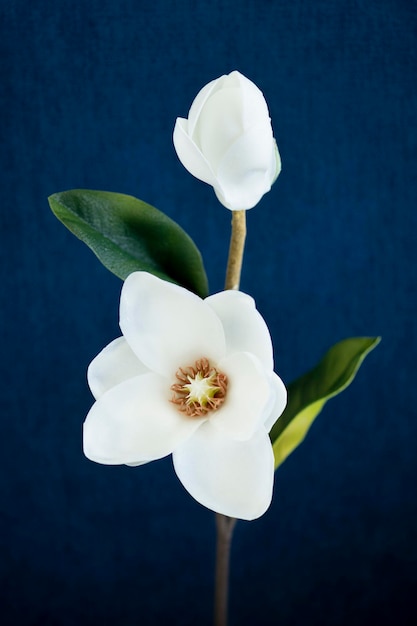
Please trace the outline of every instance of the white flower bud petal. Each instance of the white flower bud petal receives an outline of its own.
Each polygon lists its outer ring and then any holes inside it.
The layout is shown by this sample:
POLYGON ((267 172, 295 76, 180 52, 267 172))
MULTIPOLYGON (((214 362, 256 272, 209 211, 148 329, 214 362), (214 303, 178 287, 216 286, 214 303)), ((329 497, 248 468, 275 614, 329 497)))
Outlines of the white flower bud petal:
POLYGON ((194 144, 187 132, 187 120, 178 117, 174 129, 173 140, 175 149, 180 160, 184 166, 193 176, 206 183, 212 185, 216 184, 216 179, 208 162, 195 143, 194 144))
POLYGON ((253 127, 240 136, 224 155, 222 160, 218 165, 216 176, 220 188, 215 190, 222 203, 231 210, 246 210, 255 206, 266 192, 270 190, 275 169, 273 167, 273 174, 271 174, 271 166, 276 160, 275 144, 270 128, 264 124, 253 127))
POLYGON ((202 109, 206 101, 210 96, 216 89, 222 77, 221 78, 213 80, 202 88, 194 100, 189 111, 188 118, 188 129, 190 137, 194 136, 195 127, 197 123, 202 109))
POLYGON ((258 121, 263 120, 270 126, 270 121, 268 108, 262 91, 251 81, 239 72, 235 71, 229 75, 229 79, 233 79, 235 85, 239 88, 241 95, 241 109, 242 125, 245 130, 253 126, 258 121))
POLYGON ((241 91, 237 88, 227 88, 212 94, 201 111, 199 119, 194 131, 193 140, 196 144, 211 166, 213 171, 217 175, 218 167, 222 160, 224 155, 241 135, 243 131, 241 104, 241 91))

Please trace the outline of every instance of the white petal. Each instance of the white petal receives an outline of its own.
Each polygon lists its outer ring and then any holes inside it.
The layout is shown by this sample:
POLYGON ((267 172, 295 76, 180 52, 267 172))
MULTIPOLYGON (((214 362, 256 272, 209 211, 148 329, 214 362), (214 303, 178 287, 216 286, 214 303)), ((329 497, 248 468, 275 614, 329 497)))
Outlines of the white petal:
POLYGON ((88 367, 87 374, 88 383, 93 394, 96 399, 102 395, 111 388, 130 378, 140 375, 149 371, 141 362, 132 351, 123 337, 119 337, 106 346, 93 360, 88 367))
POLYGON ((195 98, 190 108, 188 116, 188 132, 190 137, 192 137, 202 109, 205 103, 212 93, 212 92, 218 88, 218 85, 222 83, 223 76, 210 82, 202 88, 195 98))
POLYGON ((91 460, 105 464, 137 464, 144 461, 151 461, 168 455, 181 443, 190 436, 193 432, 205 420, 187 418, 181 414, 170 401, 171 394, 167 380, 153 373, 132 378, 113 388, 98 399, 87 416, 84 425, 84 453, 91 460))
POLYGON ((224 437, 208 421, 199 428, 185 443, 175 450, 173 457, 174 467, 178 477, 189 493, 201 504, 212 510, 225 515, 246 520, 251 520, 261 516, 269 507, 272 496, 274 472, 274 457, 269 437, 262 428, 250 440, 243 442, 232 441, 224 437))
POLYGON ((201 110, 198 122, 195 128, 193 138, 209 163, 215 175, 224 155, 244 131, 242 120, 242 105, 241 92, 238 87, 227 87, 212 93, 201 110))
MULTIPOLYGON (((204 86, 197 95, 192 104, 188 116, 188 132, 191 138, 193 137, 202 111, 207 101, 216 93, 224 89, 233 88, 241 88, 243 80, 249 83, 262 94, 258 88, 241 74, 235 71, 227 75, 223 75, 204 86)), ((253 123, 253 118, 250 122, 253 123)))
POLYGON ((276 157, 275 144, 272 133, 272 129, 269 122, 254 126, 239 137, 224 155, 217 168, 216 175, 220 187, 215 189, 216 194, 221 202, 228 208, 232 210, 246 210, 254 207, 270 188, 275 176, 275 169, 271 171, 271 164, 276 157))
POLYGON ((287 391, 283 382, 274 372, 271 379, 271 390, 272 388, 271 400, 264 414, 265 418, 264 425, 268 433, 282 414, 287 404, 287 391))
POLYGON ((204 300, 216 313, 223 325, 226 339, 226 350, 228 354, 238 351, 250 352, 258 357, 267 371, 273 371, 273 352, 270 334, 266 323, 256 308, 253 298, 239 291, 233 290, 227 290, 208 297, 204 300))
POLYGON ((227 394, 223 405, 217 410, 209 414, 211 423, 226 436, 235 440, 248 440, 263 423, 264 411, 270 396, 270 377, 263 368, 258 359, 249 353, 242 352, 233 354, 221 360, 218 364, 218 369, 227 375, 228 379, 227 394))
POLYGON ((242 106, 242 120, 245 129, 250 128, 253 124, 263 120, 269 120, 269 111, 262 91, 249 79, 236 70, 229 75, 229 79, 239 86, 241 92, 242 106))
POLYGON ((150 461, 139 461, 141 462, 130 463, 126 463, 124 464, 130 467, 137 467, 144 464, 148 463, 150 461))
POLYGON ((207 184, 214 185, 216 180, 211 168, 205 157, 197 146, 190 137, 187 128, 188 121, 182 118, 177 118, 176 123, 174 128, 173 139, 174 146, 178 157, 185 168, 194 176, 207 184))
POLYGON ((141 361, 151 370, 172 378, 179 367, 193 366, 197 359, 204 357, 216 362, 225 354, 225 342, 223 329, 220 321, 212 309, 200 298, 183 288, 165 281, 145 272, 135 272, 128 276, 123 286, 120 305, 120 326, 129 345, 141 361))

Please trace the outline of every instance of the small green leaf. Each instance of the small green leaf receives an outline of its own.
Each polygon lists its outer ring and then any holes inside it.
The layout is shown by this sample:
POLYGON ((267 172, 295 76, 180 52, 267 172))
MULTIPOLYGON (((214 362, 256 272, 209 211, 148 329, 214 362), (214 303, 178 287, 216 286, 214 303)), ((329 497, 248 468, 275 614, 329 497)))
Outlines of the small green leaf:
POLYGON ((123 280, 132 272, 142 270, 149 272, 165 280, 176 283, 203 297, 208 296, 208 284, 200 252, 190 237, 172 220, 159 210, 131 196, 110 192, 86 190, 71 190, 52 195, 48 198, 51 209, 56 216, 69 230, 90 247, 105 267, 123 280))
POLYGON ((353 380, 366 355, 377 346, 380 341, 380 337, 357 337, 344 340, 334 345, 325 355, 315 368, 311 370, 293 382, 288 387, 288 402, 285 411, 275 424, 270 433, 275 459, 275 469, 281 465, 288 456, 304 439, 313 421, 321 411, 327 400, 343 391, 353 380))

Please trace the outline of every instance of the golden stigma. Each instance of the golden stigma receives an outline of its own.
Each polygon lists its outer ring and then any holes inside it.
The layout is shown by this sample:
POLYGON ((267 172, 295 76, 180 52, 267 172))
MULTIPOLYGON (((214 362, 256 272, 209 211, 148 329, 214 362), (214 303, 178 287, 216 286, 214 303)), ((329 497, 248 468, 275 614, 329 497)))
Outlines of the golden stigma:
POLYGON ((223 403, 226 397, 227 385, 227 376, 210 365, 209 360, 205 357, 196 361, 194 366, 190 366, 185 368, 180 367, 176 373, 177 382, 170 386, 174 394, 171 401, 176 404, 179 410, 190 417, 201 417, 206 415, 210 411, 217 410, 223 403))

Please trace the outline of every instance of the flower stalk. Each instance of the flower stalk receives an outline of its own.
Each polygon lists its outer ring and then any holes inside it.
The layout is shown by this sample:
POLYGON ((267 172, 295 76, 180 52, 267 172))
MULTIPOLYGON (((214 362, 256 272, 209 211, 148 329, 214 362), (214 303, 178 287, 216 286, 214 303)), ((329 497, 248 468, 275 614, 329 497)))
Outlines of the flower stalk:
MULTIPOLYGON (((216 550, 215 591, 214 622, 214 626, 227 626, 230 555, 233 532, 237 520, 216 512, 217 545, 216 550)), ((232 211, 232 228, 225 282, 225 290, 235 290, 239 289, 246 234, 246 210, 232 211)))
POLYGON ((228 593, 229 581, 229 575, 230 553, 233 531, 237 520, 218 513, 216 515, 217 540, 216 555, 216 572, 215 603, 214 626, 227 626, 228 593))
POLYGON ((246 210, 232 211, 232 228, 225 284, 225 290, 235 290, 239 289, 242 264, 246 234, 246 210))

